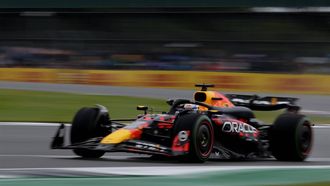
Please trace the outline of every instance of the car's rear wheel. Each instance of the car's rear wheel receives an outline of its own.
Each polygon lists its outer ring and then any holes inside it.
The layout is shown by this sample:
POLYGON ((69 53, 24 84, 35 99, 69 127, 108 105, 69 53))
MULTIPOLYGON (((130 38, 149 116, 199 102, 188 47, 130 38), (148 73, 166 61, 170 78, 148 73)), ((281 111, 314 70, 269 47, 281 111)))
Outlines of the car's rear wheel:
MULTIPOLYGON (((105 116, 100 116, 99 113, 99 109, 97 108, 85 108, 87 107, 80 109, 76 114, 73 120, 71 130, 71 134, 70 136, 71 140, 71 144, 75 144, 78 143, 83 142, 91 138, 97 137, 101 137, 106 135, 106 131, 105 129, 101 127, 101 122, 103 122, 105 116)), ((104 155, 104 151, 91 150, 87 149, 74 149, 73 151, 75 154, 84 158, 98 158, 104 155)))
POLYGON ((273 155, 277 160, 284 161, 304 161, 309 155, 311 151, 313 139, 313 134, 310 121, 303 115, 300 115, 292 113, 286 113, 279 116, 275 121, 270 131, 270 147, 273 155))
POLYGON ((189 153, 180 157, 180 160, 184 161, 193 162, 205 162, 209 157, 212 151, 214 142, 214 133, 212 123, 207 116, 193 113, 191 113, 179 117, 175 124, 174 134, 176 135, 183 131, 190 131, 189 140, 189 153))

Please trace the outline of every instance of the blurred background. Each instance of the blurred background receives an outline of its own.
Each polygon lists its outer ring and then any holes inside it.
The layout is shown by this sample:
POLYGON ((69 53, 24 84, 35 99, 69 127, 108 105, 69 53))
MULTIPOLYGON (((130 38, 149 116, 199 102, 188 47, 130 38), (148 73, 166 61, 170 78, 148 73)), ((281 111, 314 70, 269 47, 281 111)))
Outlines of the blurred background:
POLYGON ((94 4, 83 1, 64 5, 59 1, 53 5, 39 3, 33 4, 27 4, 2 3, 4 7, 9 7, 0 12, 0 67, 20 67, 74 69, 78 69, 165 70, 226 71, 270 73, 307 73, 330 74, 330 8, 319 8, 323 1, 311 1, 307 0, 293 1, 280 1, 264 3, 260 1, 221 2, 207 1, 200 2, 192 1, 182 1, 178 2, 170 1, 145 1, 133 3, 129 1, 120 3, 113 1, 106 1, 100 6, 96 1, 94 4), (29 8, 19 9, 21 7, 43 7, 38 9, 29 8), (48 6, 61 7, 55 9, 48 6), (60 8, 66 5, 70 8, 60 8), (272 5, 277 7, 263 7, 272 5))
POLYGON ((82 84, 119 86, 132 86, 176 88, 192 88, 194 83, 212 83, 225 91, 252 92, 329 94, 330 68, 330 9, 325 0, 263 1, 247 1, 243 0, 225 1, 170 0, 166 1, 139 0, 111 1, 102 0, 92 1, 81 0, 69 2, 62 0, 50 3, 39 0, 19 1, 0 1, 0 80, 7 81, 82 84))

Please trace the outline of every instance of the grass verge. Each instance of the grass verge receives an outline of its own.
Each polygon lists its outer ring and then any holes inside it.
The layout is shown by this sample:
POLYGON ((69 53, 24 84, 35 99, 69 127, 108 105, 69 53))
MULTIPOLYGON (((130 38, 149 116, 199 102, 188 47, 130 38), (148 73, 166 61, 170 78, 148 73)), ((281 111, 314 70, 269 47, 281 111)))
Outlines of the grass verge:
POLYGON ((136 106, 145 104, 157 110, 164 111, 168 110, 166 103, 162 100, 143 98, 139 98, 120 96, 87 95, 63 93, 46 92, 38 91, 28 91, 6 90, 0 90, 0 121, 46 121, 53 122, 60 121, 71 122, 74 115, 81 107, 90 106, 97 104, 101 104, 105 106, 109 109, 112 118, 122 118, 133 117, 142 112, 136 110, 136 106))
MULTIPOLYGON (((112 118, 133 118, 142 111, 136 111, 136 105, 146 105, 153 109, 155 112, 168 111, 169 107, 165 102, 165 100, 158 99, 142 98, 121 96, 93 95, 76 94, 36 91, 14 90, 0 89, 0 121, 33 121, 56 122, 61 121, 70 123, 74 115, 80 107, 91 106, 97 104, 101 104, 105 106, 109 109, 112 118)), ((255 112, 258 119, 270 124, 282 111, 273 111, 271 112, 255 112)), ((324 117, 312 115, 308 115, 314 123, 330 123, 330 117, 324 117)))

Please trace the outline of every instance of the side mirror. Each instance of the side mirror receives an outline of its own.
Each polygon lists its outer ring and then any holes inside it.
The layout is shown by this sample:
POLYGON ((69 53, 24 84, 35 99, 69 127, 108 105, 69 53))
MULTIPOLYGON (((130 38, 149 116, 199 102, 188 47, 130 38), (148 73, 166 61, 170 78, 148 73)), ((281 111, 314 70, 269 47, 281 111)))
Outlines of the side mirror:
POLYGON ((146 114, 147 114, 148 107, 146 106, 137 106, 137 110, 143 110, 145 115, 146 114))

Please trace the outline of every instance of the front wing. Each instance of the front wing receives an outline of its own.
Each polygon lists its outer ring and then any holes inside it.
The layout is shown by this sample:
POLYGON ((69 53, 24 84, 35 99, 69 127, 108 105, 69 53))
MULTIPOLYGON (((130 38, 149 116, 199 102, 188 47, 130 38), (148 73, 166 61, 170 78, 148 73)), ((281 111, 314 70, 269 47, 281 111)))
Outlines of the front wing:
MULTIPOLYGON (((189 153, 189 149, 184 148, 186 144, 181 144, 180 146, 176 146, 176 148, 164 146, 153 142, 142 140, 128 140, 124 142, 115 145, 111 144, 102 144, 100 143, 103 137, 92 138, 83 142, 67 145, 64 144, 65 140, 65 127, 63 123, 57 131, 55 135, 51 144, 51 149, 82 149, 99 151, 110 152, 126 152, 146 154, 153 155, 161 155, 169 157, 178 156, 184 155, 189 153)), ((218 144, 215 144, 213 151, 210 158, 215 159, 227 160, 230 159, 243 159, 250 158, 245 155, 239 154, 229 150, 218 144)))
POLYGON ((109 152, 128 152, 148 154, 153 155, 176 156, 187 154, 189 152, 183 151, 172 150, 172 148, 151 142, 142 140, 128 140, 124 142, 117 144, 101 144, 100 142, 104 137, 98 137, 89 139, 83 142, 67 145, 64 144, 65 140, 65 129, 64 125, 61 125, 55 135, 51 144, 51 149, 80 149, 93 150, 109 152))

